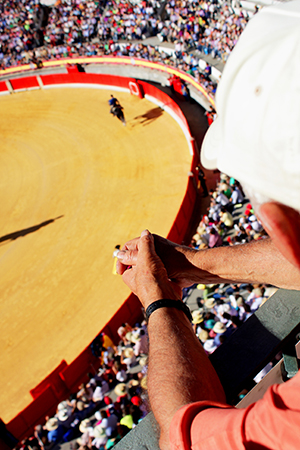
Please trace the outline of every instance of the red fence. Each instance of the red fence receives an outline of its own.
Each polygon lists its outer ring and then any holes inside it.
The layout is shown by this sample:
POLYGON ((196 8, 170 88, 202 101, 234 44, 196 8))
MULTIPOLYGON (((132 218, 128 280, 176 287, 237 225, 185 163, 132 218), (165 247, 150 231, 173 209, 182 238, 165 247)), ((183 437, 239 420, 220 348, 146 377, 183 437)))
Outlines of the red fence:
POLYGON ((182 111, 175 101, 174 101, 164 92, 152 85, 142 81, 138 81, 139 85, 143 85, 143 90, 146 96, 147 95, 153 97, 164 105, 170 108, 181 121, 186 129, 189 133, 190 134, 189 126, 185 117, 182 111))
MULTIPOLYGON (((87 381, 87 372, 95 373, 100 361, 93 356, 89 346, 69 365, 64 361, 44 380, 36 387, 30 391, 34 401, 7 424, 7 429, 20 440, 33 431, 33 425, 44 421, 45 415, 50 415, 54 413, 57 404, 68 396, 72 392, 77 391, 79 383, 87 381)), ((150 84, 133 79, 109 75, 78 73, 71 73, 67 74, 43 75, 39 77, 33 76, 10 80, 11 85, 14 90, 18 90, 59 85, 98 84, 123 88, 136 95, 141 96, 146 95, 154 98, 166 108, 171 110, 177 117, 189 141, 189 145, 193 148, 193 157, 191 169, 192 172, 199 161, 195 143, 190 133, 189 127, 185 117, 178 105, 166 94, 150 84)), ((192 175, 188 181, 186 193, 179 211, 168 236, 173 241, 181 243, 186 233, 189 221, 193 212, 196 196, 194 179, 192 175)), ((132 293, 102 330, 116 342, 117 338, 116 331, 122 322, 135 323, 142 318, 141 307, 137 298, 132 293)), ((0 82, 0 90, 8 87, 5 82, 0 82)))
MULTIPOLYGON (((47 68, 54 67, 66 66, 68 71, 71 72, 75 69, 73 64, 109 64, 127 66, 136 66, 148 69, 153 69, 158 71, 167 73, 170 75, 175 75, 193 86, 210 102, 213 107, 215 106, 213 97, 207 93, 206 89, 194 79, 194 77, 176 68, 160 63, 137 58, 124 56, 120 57, 114 56, 94 56, 90 57, 66 58, 51 60, 43 62, 43 67, 47 68)), ((19 72, 31 71, 32 67, 28 64, 26 65, 13 67, 8 69, 0 70, 0 76, 7 75, 12 75, 19 72)))
POLYGON ((56 85, 58 84, 62 85, 71 84, 86 84, 101 85, 114 86, 121 87, 129 91, 129 83, 131 82, 135 83, 137 81, 133 78, 126 78, 118 76, 101 74, 95 74, 81 73, 77 73, 63 74, 45 75, 41 75, 40 78, 44 86, 56 85))
POLYGON ((9 92, 9 91, 5 82, 6 81, 0 81, 0 92, 9 92))
POLYGON ((39 86, 38 81, 36 76, 30 76, 28 77, 21 78, 17 79, 11 79, 10 81, 11 85, 14 90, 26 89, 35 88, 39 88, 39 86))

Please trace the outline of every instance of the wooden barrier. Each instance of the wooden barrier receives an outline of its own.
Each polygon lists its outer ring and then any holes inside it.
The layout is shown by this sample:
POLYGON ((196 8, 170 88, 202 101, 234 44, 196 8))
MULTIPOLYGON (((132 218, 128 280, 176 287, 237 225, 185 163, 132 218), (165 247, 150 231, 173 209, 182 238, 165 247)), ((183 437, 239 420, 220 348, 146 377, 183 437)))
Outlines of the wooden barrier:
POLYGON ((9 90, 5 81, 0 81, 0 92, 3 93, 9 92, 9 90))
POLYGON ((134 78, 122 77, 113 75, 99 74, 93 74, 83 73, 77 72, 79 73, 61 74, 45 75, 41 75, 40 77, 44 86, 51 86, 59 84, 63 85, 70 84, 87 84, 101 85, 115 87, 120 87, 130 91, 129 83, 138 83, 134 78))
POLYGON ((48 384, 45 388, 35 400, 31 403, 20 413, 12 420, 11 420, 7 426, 8 431, 20 440, 24 437, 32 433, 34 428, 34 425, 38 423, 45 423, 45 415, 52 415, 55 413, 56 407, 59 401, 51 385, 48 384))
POLYGON ((34 389, 30 390, 30 393, 34 399, 38 398, 48 385, 51 385, 58 399, 62 397, 67 394, 67 389, 60 376, 60 374, 67 366, 68 368, 67 362, 63 360, 55 370, 49 375, 38 385, 34 389))
POLYGON ((11 79, 10 82, 13 89, 16 90, 30 89, 34 88, 38 89, 39 88, 39 84, 36 76, 28 76, 30 77, 25 77, 17 79, 11 79))
POLYGON ((70 392, 74 391, 78 391, 78 387, 80 383, 84 382, 88 382, 88 378, 87 373, 91 371, 94 375, 99 366, 99 359, 93 355, 90 347, 87 347, 72 363, 63 369, 59 374, 65 386, 70 392))
POLYGON ((140 303, 138 299, 132 292, 126 300, 117 311, 111 319, 105 326, 102 331, 109 336, 115 341, 113 342, 118 342, 119 338, 118 333, 117 335, 117 330, 123 322, 129 322, 130 324, 134 324, 143 320, 143 316, 140 303))

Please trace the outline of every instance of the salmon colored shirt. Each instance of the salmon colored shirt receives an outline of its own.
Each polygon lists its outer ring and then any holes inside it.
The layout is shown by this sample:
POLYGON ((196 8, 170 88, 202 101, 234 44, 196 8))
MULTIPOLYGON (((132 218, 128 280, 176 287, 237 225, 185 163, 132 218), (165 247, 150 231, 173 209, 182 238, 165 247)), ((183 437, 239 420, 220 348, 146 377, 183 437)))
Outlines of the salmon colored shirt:
POLYGON ((286 383, 271 386, 262 399, 244 409, 238 409, 228 405, 214 402, 202 401, 186 405, 178 410, 171 423, 170 434, 171 450, 272 450, 300 450, 300 371, 296 376, 286 383))

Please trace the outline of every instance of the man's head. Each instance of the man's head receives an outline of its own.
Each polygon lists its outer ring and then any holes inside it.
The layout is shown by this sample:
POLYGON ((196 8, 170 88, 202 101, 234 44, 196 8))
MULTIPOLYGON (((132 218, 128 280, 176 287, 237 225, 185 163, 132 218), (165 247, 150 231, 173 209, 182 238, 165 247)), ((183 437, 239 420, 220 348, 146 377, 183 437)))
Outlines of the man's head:
POLYGON ((300 0, 264 8, 250 21, 228 60, 217 91, 216 98, 218 117, 211 126, 204 140, 201 152, 202 164, 208 168, 217 168, 237 179, 241 182, 264 226, 282 254, 291 262, 300 268, 300 106, 300 0))

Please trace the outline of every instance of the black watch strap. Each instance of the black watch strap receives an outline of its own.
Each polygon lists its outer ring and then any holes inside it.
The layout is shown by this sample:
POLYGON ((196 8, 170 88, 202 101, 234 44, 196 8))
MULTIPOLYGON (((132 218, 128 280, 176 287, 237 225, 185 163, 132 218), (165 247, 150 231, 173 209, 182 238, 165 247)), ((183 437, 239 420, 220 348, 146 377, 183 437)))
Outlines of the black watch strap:
POLYGON ((177 300, 165 299, 161 299, 152 303, 147 307, 146 312, 146 319, 148 323, 149 319, 149 318, 152 313, 156 310, 163 307, 171 307, 183 311, 189 320, 190 321, 192 321, 192 316, 190 310, 186 304, 181 301, 177 300))

